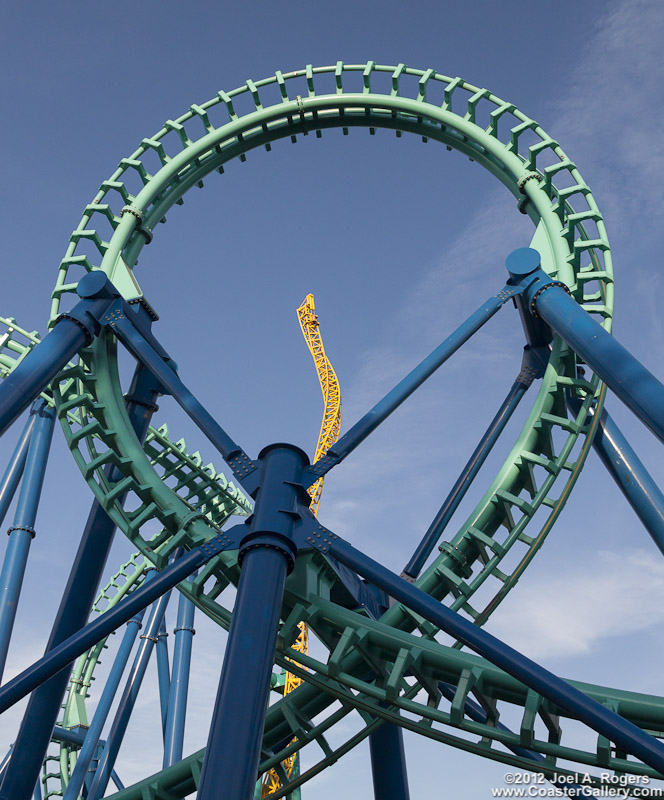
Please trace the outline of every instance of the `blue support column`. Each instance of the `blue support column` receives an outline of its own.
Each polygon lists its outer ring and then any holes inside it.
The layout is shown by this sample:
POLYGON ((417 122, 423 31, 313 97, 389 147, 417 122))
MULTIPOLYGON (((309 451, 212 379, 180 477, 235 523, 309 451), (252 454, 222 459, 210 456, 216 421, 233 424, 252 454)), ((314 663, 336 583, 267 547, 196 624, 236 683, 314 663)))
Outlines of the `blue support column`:
POLYGON ((11 636, 30 546, 35 534, 34 527, 54 427, 55 411, 45 400, 39 399, 35 405, 35 426, 30 441, 13 525, 9 530, 9 541, 0 578, 0 679, 4 670, 11 636))
POLYGON ((3 522, 12 501, 24 469, 31 436, 34 427, 35 417, 31 412, 0 483, 0 526, 3 522))
POLYGON ((198 800, 253 800, 269 691, 276 638, 286 576, 293 563, 296 551, 292 538, 293 526, 300 509, 309 499, 301 482, 303 468, 308 462, 306 455, 293 445, 273 445, 261 451, 261 475, 254 513, 249 522, 249 533, 242 541, 239 554, 242 568, 215 706, 198 791, 198 800))
MULTIPOLYGON (((185 579, 195 570, 228 547, 228 541, 220 534, 208 542, 194 549, 166 568, 153 580, 134 592, 115 607, 71 636, 17 676, 0 687, 0 713, 2 713, 51 677, 70 665, 72 661, 169 590, 185 579)), ((6 787, 4 782, 0 794, 3 800, 19 800, 19 796, 6 794, 6 787)))
MULTIPOLYGON (((98 502, 94 501, 91 508, 50 635, 46 648, 47 654, 84 627, 90 613, 114 537, 115 525, 98 502)), ((69 679, 70 669, 66 669, 36 689, 30 698, 16 742, 16 747, 4 781, 0 786, 0 799, 22 800, 28 796, 30 781, 38 776, 69 679)), ((136 370, 125 402, 129 419, 139 441, 144 439, 160 393, 160 386, 148 370, 139 365, 136 370)), ((118 467, 112 466, 105 471, 110 483, 121 480, 123 476, 118 467)))
POLYGON ((508 256, 506 264, 515 284, 522 286, 524 302, 530 307, 531 312, 543 319, 583 360, 641 420, 660 440, 664 442, 664 385, 656 378, 569 296, 562 284, 552 280, 540 267, 540 256, 536 250, 529 248, 520 248, 508 256))
POLYGON ((195 633, 193 626, 194 621, 195 607, 191 601, 180 593, 176 626, 174 630, 175 642, 174 646, 173 665, 168 703, 167 721, 165 734, 163 768, 168 767, 182 759, 191 656, 193 637, 195 633))
POLYGON ((333 534, 326 532, 322 537, 321 549, 344 564, 417 613, 556 705, 658 771, 664 774, 664 745, 652 736, 613 712, 477 626, 470 622, 333 534))
POLYGON ((315 475, 323 475, 348 455, 452 355, 498 311, 508 299, 520 293, 521 288, 506 286, 495 296, 491 297, 416 367, 393 389, 343 435, 311 469, 315 475))
MULTIPOLYGON (((154 647, 158 640, 158 635, 170 597, 170 590, 157 599, 151 611, 137 652, 118 706, 117 711, 93 780, 88 792, 88 800, 99 800, 104 795, 134 707, 154 647)), ((178 558, 179 552, 175 551, 172 558, 178 558)))
POLYGON ((157 637, 156 650, 161 719, 162 723, 162 736, 165 742, 165 736, 168 711, 168 704, 170 689, 170 674, 169 657, 167 641, 168 634, 166 628, 165 621, 163 617, 157 637))
POLYGON ((435 517, 402 573, 405 578, 414 579, 418 577, 427 559, 438 542, 443 532, 493 447, 530 384, 517 378, 499 409, 435 517))
MULTIPOLYGON (((127 627, 92 720, 77 758, 76 764, 66 789, 63 800, 77 800, 86 778, 91 762, 95 755, 102 731, 119 685, 123 673, 140 628, 144 611, 141 611, 127 623, 127 627)), ((150 571, 149 576, 155 574, 150 571)))
MULTIPOLYGON (((664 555, 664 495, 655 482, 616 424, 607 412, 603 409, 598 427, 593 440, 593 447, 603 463, 644 526, 658 548, 664 555)), ((580 401, 572 399, 569 405, 578 413, 580 401)))
POLYGON ((375 800, 409 800, 410 796, 409 791, 402 729, 397 725, 387 722, 370 735, 369 741, 374 793, 375 800))

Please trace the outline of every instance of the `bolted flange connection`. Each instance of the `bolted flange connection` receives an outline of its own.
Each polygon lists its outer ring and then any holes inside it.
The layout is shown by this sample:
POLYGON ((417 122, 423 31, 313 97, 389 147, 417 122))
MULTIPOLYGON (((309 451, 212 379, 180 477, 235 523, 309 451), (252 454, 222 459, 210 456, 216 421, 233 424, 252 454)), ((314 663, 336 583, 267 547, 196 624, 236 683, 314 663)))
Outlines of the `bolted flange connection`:
POLYGON ((297 546, 293 538, 294 525, 301 519, 303 509, 307 509, 309 498, 303 480, 303 472, 310 462, 306 453, 294 445, 278 443, 264 448, 259 455, 260 471, 254 513, 247 521, 250 530, 240 543, 238 562, 241 566, 246 554, 252 550, 263 548, 276 550, 286 559, 288 572, 293 569, 297 552, 297 546))

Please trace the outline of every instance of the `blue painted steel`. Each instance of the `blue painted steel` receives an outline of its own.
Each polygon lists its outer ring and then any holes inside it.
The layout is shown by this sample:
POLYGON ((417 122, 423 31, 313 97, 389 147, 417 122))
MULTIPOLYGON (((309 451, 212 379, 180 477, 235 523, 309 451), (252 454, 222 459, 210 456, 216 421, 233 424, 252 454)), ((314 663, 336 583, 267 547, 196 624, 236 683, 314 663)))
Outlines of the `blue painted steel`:
POLYGON ((399 726, 386 722, 370 735, 369 740, 373 782, 375 800, 410 800, 409 790, 402 730, 399 726))
POLYGON ((0 484, 0 526, 4 521, 6 514, 9 509, 23 472, 31 436, 35 420, 34 413, 31 413, 19 439, 0 484))
POLYGON ((173 666, 168 703, 168 710, 164 744, 164 752, 163 767, 165 768, 181 760, 183 752, 184 735, 191 657, 194 632, 193 628, 195 611, 195 606, 184 595, 180 593, 176 626, 174 630, 175 641, 173 659, 173 666))
MULTIPOLYGON (((114 536, 115 525, 96 500, 92 505, 51 632, 46 648, 47 653, 83 628, 88 618, 102 575, 114 536)), ((56 721, 69 678, 70 669, 64 669, 50 680, 36 688, 29 700, 16 741, 17 745, 5 782, 0 788, 0 798, 10 797, 15 798, 25 797, 33 780, 37 779, 47 750, 51 731, 56 721)), ((159 385, 148 370, 139 365, 135 371, 126 401, 128 418, 140 442, 145 438, 160 390, 159 385)), ((111 483, 121 480, 124 476, 116 466, 110 466, 105 472, 111 483)))
POLYGON ((82 299, 68 312, 60 316, 51 332, 37 345, 33 348, 0 384, 0 436, 11 425, 76 353, 97 334, 100 328, 98 320, 119 295, 104 273, 98 271, 89 273, 79 281, 77 292, 82 299))
MULTIPOLYGON (((92 783, 88 792, 88 800, 99 800, 105 793, 120 748, 159 633, 170 597, 170 591, 166 591, 155 603, 151 610, 131 669, 122 695, 102 754, 92 783)), ((180 547, 171 556, 172 561, 177 560, 182 552, 180 547)))
POLYGON ((515 281, 519 281, 524 288, 523 301, 556 332, 641 420, 664 443, 664 385, 656 378, 569 296, 561 286, 555 285, 547 274, 538 268, 529 274, 523 272, 540 259, 537 251, 524 247, 508 256, 506 264, 515 281), (537 255, 521 254, 527 250, 537 255))
POLYGON ((246 552, 243 564, 214 712, 198 792, 199 800, 252 800, 254 791, 270 683, 270 678, 288 560, 283 553, 265 546, 246 552))
POLYGON ((252 800, 254 795, 276 638, 286 575, 296 552, 292 537, 298 509, 309 498, 301 482, 303 468, 308 462, 306 454, 294 446, 276 444, 264 449, 259 455, 261 472, 254 513, 249 521, 249 533, 241 542, 239 557, 242 568, 211 727, 197 795, 200 800, 252 800))
POLYGON ((42 797, 41 786, 39 779, 34 786, 33 795, 33 800, 42 800, 42 797))
MULTIPOLYGON (((141 611, 127 623, 127 627, 102 693, 84 741, 77 758, 76 765, 66 789, 63 800, 77 800, 82 788, 92 760, 95 755, 102 731, 119 685, 123 673, 140 628, 144 611, 141 611)), ((153 576, 152 572, 147 575, 146 580, 153 576)))
MULTIPOLYGON (((599 425, 593 440, 593 447, 659 549, 664 555, 664 495, 609 414, 604 410, 601 415, 599 425)), ((571 400, 570 404, 576 411, 580 405, 579 400, 571 400)))
MULTIPOLYGON (((57 646, 36 662, 0 688, 0 714, 13 705, 46 680, 64 668, 89 648, 183 580, 226 547, 216 536, 206 544, 194 549, 166 568, 153 580, 134 592, 130 596, 57 646)), ((4 782, 0 795, 5 800, 10 800, 10 797, 5 797, 5 787, 4 782)), ((19 800, 13 795, 11 800, 19 800)))
POLYGON ((13 747, 13 744, 9 747, 8 751, 0 763, 0 775, 1 777, 6 766, 9 761, 13 747))
POLYGON ((122 791, 125 787, 123 783, 120 779, 115 770, 111 770, 111 779, 119 791, 122 791))
POLYGON ((461 473, 411 558, 402 573, 405 577, 417 578, 443 532, 506 425, 529 386, 517 379, 514 383, 502 404, 461 473))
POLYGON ((163 358, 137 329, 127 317, 119 317, 109 321, 109 325, 128 350, 151 371, 161 384, 164 392, 172 396, 218 450, 226 461, 243 452, 239 445, 229 436, 183 383, 173 368, 173 362, 167 363, 163 358))
POLYGON ((34 533, 34 528, 43 481, 52 437, 55 418, 55 409, 48 406, 46 401, 40 398, 35 404, 35 425, 30 441, 13 524, 9 532, 9 540, 0 577, 0 679, 3 674, 30 547, 34 533))
POLYGON ((452 355, 498 311, 507 300, 520 292, 521 288, 506 286, 500 293, 490 298, 417 366, 393 389, 343 435, 318 463, 316 474, 324 474, 348 455, 452 355))
POLYGON ((167 721, 168 707, 168 702, 170 690, 170 670, 166 627, 165 622, 162 618, 162 621, 157 638, 156 649, 161 718, 162 722, 162 736, 165 741, 165 734, 167 721))
POLYGON ((422 616, 550 701, 661 773, 664 774, 664 745, 638 727, 611 711, 482 629, 468 621, 419 589, 393 573, 346 542, 333 535, 326 534, 330 554, 388 593, 395 599, 422 616))

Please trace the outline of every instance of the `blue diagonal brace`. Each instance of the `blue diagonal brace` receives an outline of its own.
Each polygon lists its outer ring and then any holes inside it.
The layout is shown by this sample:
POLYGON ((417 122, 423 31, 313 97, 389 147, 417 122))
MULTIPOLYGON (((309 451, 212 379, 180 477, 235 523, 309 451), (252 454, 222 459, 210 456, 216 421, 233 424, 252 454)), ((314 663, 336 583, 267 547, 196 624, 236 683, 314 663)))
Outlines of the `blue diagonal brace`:
POLYGON ((321 532, 303 524, 297 534, 297 541, 300 548, 316 549, 332 556, 453 637, 568 713, 621 747, 664 775, 664 745, 644 731, 605 707, 487 632, 471 623, 418 588, 389 570, 328 530, 321 532))

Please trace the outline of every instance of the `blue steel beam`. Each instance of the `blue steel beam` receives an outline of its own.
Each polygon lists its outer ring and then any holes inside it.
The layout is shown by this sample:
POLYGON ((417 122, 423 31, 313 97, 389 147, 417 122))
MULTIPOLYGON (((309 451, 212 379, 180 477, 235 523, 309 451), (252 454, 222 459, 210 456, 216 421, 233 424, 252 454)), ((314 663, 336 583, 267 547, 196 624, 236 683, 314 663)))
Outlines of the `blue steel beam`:
MULTIPOLYGON (((114 537, 115 525, 96 499, 92 504, 46 648, 47 653, 81 629, 88 619, 114 537)), ((16 742, 17 746, 5 780, 0 787, 0 798, 10 797, 14 800, 26 796, 30 782, 38 777, 69 679, 70 669, 65 669, 35 690, 28 703, 16 742)), ((160 386, 148 370, 138 364, 125 401, 128 417, 139 442, 144 439, 160 393, 160 386)), ((109 466, 106 470, 107 479, 112 483, 122 480, 123 475, 117 467, 109 466)), ((125 501, 122 495, 118 502, 125 501)))
POLYGON ((34 410, 30 415, 22 432, 2 479, 0 483, 0 525, 2 524, 12 501, 24 469, 31 436, 35 420, 34 410))
MULTIPOLYGON (((158 598, 151 610, 145 627, 145 631, 140 637, 141 641, 128 676, 107 740, 98 764, 95 775, 87 795, 90 800, 99 800, 104 795, 134 707, 161 627, 170 597, 170 590, 158 598)), ((179 557, 182 551, 179 547, 171 556, 171 563, 179 557)))
POLYGON ((369 740, 374 794, 375 800, 410 800, 402 727, 386 722, 370 735, 369 740))
MULTIPOLYGON (((165 568, 156 578, 132 593, 116 606, 65 640, 28 668, 0 688, 0 714, 5 711, 42 683, 65 668, 76 658, 169 590, 182 581, 212 558, 234 544, 227 534, 219 533, 209 541, 189 552, 173 564, 165 568)), ((0 795, 5 800, 19 800, 18 796, 6 796, 4 782, 0 795)))
POLYGON ((399 601, 533 690, 641 760, 664 775, 664 745, 644 731, 603 706, 498 639, 465 619, 405 580, 399 577, 334 534, 326 532, 319 547, 399 601))
POLYGON ((506 265, 515 284, 522 286, 524 302, 530 307, 531 311, 542 319, 554 330, 642 421, 660 440, 664 442, 664 385, 654 376, 570 297, 563 285, 551 279, 540 267, 540 254, 532 248, 520 248, 507 256, 506 265))
POLYGON ((498 294, 490 298, 417 366, 393 389, 343 435, 331 449, 309 469, 315 478, 324 475, 334 466, 344 459, 452 355, 498 311, 507 300, 522 292, 521 287, 505 286, 498 294))
POLYGON ((76 290, 81 299, 72 310, 60 316, 51 332, 31 350, 0 384, 0 436, 10 426, 79 350, 91 342, 100 329, 98 320, 119 295, 104 273, 99 271, 93 271, 82 278, 76 290))
MULTIPOLYGON (((655 482, 610 415, 603 409, 593 441, 593 447, 601 460, 644 526, 658 548, 664 555, 664 495, 655 482)), ((568 403, 577 414, 581 404, 579 400, 571 398, 568 403)))
MULTIPOLYGON (((64 794, 63 800, 77 800, 84 784, 91 762, 95 755, 102 731, 118 688, 141 624, 144 611, 141 611, 129 621, 109 675, 106 682, 90 725, 78 754, 75 767, 64 794)), ((150 572, 146 580, 155 573, 150 572)))
POLYGON ((489 454, 530 384, 517 378, 506 397, 442 505, 402 573, 403 577, 414 579, 418 577, 424 565, 440 538, 443 532, 489 454))
POLYGON ((157 635, 156 650, 161 719, 162 723, 162 737, 165 742, 165 736, 168 711, 168 702, 170 691, 170 672, 169 657, 167 639, 168 635, 164 619, 163 618, 157 635))
POLYGON ((220 453, 232 469, 239 481, 256 468, 241 448, 216 421, 185 385, 170 364, 165 361, 163 357, 134 325, 130 319, 123 315, 109 316, 107 323, 123 344, 139 362, 143 363, 153 374, 163 387, 164 393, 170 394, 220 453))
POLYGON ((187 701, 192 647, 195 631, 193 627, 195 611, 195 605, 181 592, 179 599, 177 620, 174 632, 175 639, 173 659, 173 666, 168 703, 167 723, 165 733, 163 767, 168 767, 182 759, 187 701))
POLYGON ((46 400, 41 398, 34 404, 35 424, 30 441, 13 524, 9 531, 9 540, 0 577, 0 680, 3 674, 31 543, 35 535, 34 528, 55 421, 55 409, 49 406, 46 400))
POLYGON ((253 800, 267 705, 277 632, 286 576, 297 552, 291 536, 299 508, 310 499, 301 483, 303 468, 308 462, 306 453, 291 445, 273 445, 260 452, 261 472, 254 513, 249 520, 249 532, 240 543, 239 560, 242 567, 217 696, 198 789, 198 800, 253 800))

